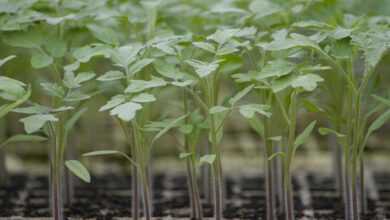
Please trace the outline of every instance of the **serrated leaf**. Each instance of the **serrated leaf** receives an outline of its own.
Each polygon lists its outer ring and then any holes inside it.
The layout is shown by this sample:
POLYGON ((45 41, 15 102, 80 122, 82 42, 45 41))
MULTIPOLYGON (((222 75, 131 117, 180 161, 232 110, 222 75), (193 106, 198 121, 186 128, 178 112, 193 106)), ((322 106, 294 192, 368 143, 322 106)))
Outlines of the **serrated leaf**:
POLYGON ((96 56, 103 56, 107 58, 109 58, 111 54, 111 50, 110 49, 107 45, 97 44, 90 44, 92 45, 88 45, 78 48, 75 49, 72 54, 74 58, 78 60, 79 62, 84 63, 88 62, 90 59, 96 56))
POLYGON ((110 71, 106 72, 106 73, 102 75, 97 78, 98 81, 110 81, 117 80, 125 78, 125 74, 120 71, 110 71))
POLYGON ((269 111, 270 107, 266 105, 256 104, 249 104, 245 105, 241 105, 239 108, 239 111, 244 118, 250 119, 254 117, 256 113, 257 113, 266 117, 271 117, 271 113, 267 111, 268 109, 269 111))
POLYGON ((59 120, 53 115, 49 114, 38 114, 36 115, 29 116, 21 119, 19 120, 24 124, 24 128, 25 130, 28 134, 33 133, 39 130, 48 122, 55 122, 59 120))
POLYGON ((88 171, 79 161, 75 160, 69 160, 65 162, 66 167, 76 176, 78 177, 85 182, 89 183, 91 182, 91 178, 89 173, 88 171))
POLYGON ((306 127, 300 135, 298 135, 294 143, 294 149, 298 148, 301 145, 306 142, 306 141, 310 135, 314 128, 316 124, 316 121, 313 121, 306 127))
POLYGON ((256 77, 256 80, 261 80, 266 79, 270 77, 280 77, 288 74, 292 72, 295 68, 295 64, 287 61, 285 60, 277 59, 279 60, 271 61, 265 65, 265 66, 256 77))
POLYGON ((46 67, 53 63, 53 58, 46 54, 47 53, 40 52, 36 52, 36 51, 32 53, 31 62, 32 67, 38 69, 46 67))
POLYGON ((137 111, 143 108, 142 107, 140 104, 132 102, 126 102, 128 103, 121 104, 115 107, 110 111, 110 115, 115 116, 125 121, 131 121, 135 116, 137 111))
POLYGON ((214 162, 216 158, 216 155, 214 154, 206 154, 208 155, 204 155, 199 159, 200 165, 201 165, 205 163, 212 165, 214 162))

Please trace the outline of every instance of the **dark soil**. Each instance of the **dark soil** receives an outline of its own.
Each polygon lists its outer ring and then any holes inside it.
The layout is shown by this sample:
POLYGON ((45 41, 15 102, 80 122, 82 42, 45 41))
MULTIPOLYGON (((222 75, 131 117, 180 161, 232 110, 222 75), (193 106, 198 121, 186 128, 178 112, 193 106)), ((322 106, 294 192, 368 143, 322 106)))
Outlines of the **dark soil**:
MULTIPOLYGON (((131 217, 131 177, 110 174, 93 178, 92 184, 76 183, 75 198, 71 205, 66 205, 65 212, 66 217, 75 217, 105 219, 110 219, 114 217, 131 217)), ((297 219, 335 220, 343 218, 343 208, 342 201, 335 189, 333 180, 328 177, 320 177, 313 175, 305 175, 303 180, 293 180, 295 207, 297 219)), ((49 217, 48 188, 47 177, 39 176, 22 176, 12 176, 10 181, 12 185, 0 187, 0 217, 20 216, 25 217, 49 217)), ((262 177, 227 177, 225 185, 225 189, 227 201, 224 214, 226 219, 265 219, 265 202, 264 181, 262 177)), ((186 176, 160 175, 155 175, 153 183, 154 209, 154 217, 189 218, 190 212, 186 176)), ((361 219, 368 220, 383 219, 390 218, 390 174, 379 173, 375 175, 375 189, 380 198, 369 198, 368 208, 369 212, 361 219)), ((204 217, 212 217, 212 205, 203 198, 204 217)))

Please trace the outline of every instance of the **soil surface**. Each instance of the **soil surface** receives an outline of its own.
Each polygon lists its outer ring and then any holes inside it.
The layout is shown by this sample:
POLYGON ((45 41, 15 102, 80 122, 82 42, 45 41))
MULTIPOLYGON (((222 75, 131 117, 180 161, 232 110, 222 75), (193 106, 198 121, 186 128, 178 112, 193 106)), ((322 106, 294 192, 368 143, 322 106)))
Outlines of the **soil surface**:
MULTIPOLYGON (((65 206, 65 215, 70 218, 90 218, 107 220, 131 216, 131 176, 108 175, 94 177, 91 184, 82 183, 77 181, 74 198, 71 205, 65 206)), ((344 219, 342 201, 335 189, 335 184, 332 178, 310 174, 295 175, 293 183, 295 206, 297 219, 330 220, 344 219)), ((41 218, 50 216, 48 199, 49 195, 47 177, 43 176, 35 176, 15 175, 10 178, 11 185, 0 187, 0 218, 7 217, 33 217, 41 218)), ((265 219, 265 204, 264 179, 260 176, 242 176, 238 177, 227 177, 225 184, 226 203, 224 215, 226 219, 241 219, 256 220, 265 219)), ((190 212, 186 177, 179 175, 155 175, 153 179, 153 188, 154 206, 153 215, 158 219, 190 219, 190 212)), ((377 173, 372 175, 373 181, 367 186, 368 204, 368 212, 362 219, 370 220, 390 218, 390 174, 377 173)), ((204 217, 212 217, 213 210, 212 205, 202 194, 204 217)))

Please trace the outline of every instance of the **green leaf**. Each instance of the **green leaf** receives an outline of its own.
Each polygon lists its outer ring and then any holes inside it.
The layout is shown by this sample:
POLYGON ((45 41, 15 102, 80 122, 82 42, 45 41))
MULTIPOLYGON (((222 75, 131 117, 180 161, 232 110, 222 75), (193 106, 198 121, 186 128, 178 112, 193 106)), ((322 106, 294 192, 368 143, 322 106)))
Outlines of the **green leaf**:
POLYGON ((256 1, 252 1, 249 6, 250 11, 255 14, 255 18, 258 19, 277 13, 282 11, 282 9, 279 5, 268 0, 254 0, 256 1))
POLYGON ((62 98, 65 96, 65 92, 63 88, 59 85, 55 83, 44 82, 46 83, 44 83, 39 84, 42 86, 43 90, 45 90, 48 95, 51 96, 62 98))
POLYGON ((244 88, 244 89, 240 91, 229 100, 229 104, 232 106, 233 106, 241 99, 249 93, 254 87, 254 85, 250 85, 244 88))
POLYGON ((188 60, 185 62, 195 69, 196 74, 201 78, 205 77, 209 75, 217 70, 219 66, 218 61, 215 61, 211 63, 206 63, 198 60, 192 59, 193 60, 188 60))
POLYGON ((150 64, 154 62, 154 59, 144 58, 146 59, 142 59, 136 62, 130 66, 129 71, 129 76, 133 76, 137 73, 141 71, 141 70, 150 64))
POLYGON ((52 57, 59 58, 64 56, 67 49, 66 42, 60 38, 56 37, 49 37, 47 41, 44 45, 45 48, 49 53, 52 57))
POLYGON ((329 128, 322 127, 318 129, 319 133, 322 135, 326 135, 333 134, 337 136, 338 138, 342 138, 346 136, 346 135, 340 133, 334 130, 329 128))
POLYGON ((273 141, 278 142, 282 141, 282 136, 272 136, 274 137, 269 137, 268 140, 272 140, 273 141))
POLYGON ((77 75, 75 79, 75 82, 79 84, 83 83, 92 79, 96 76, 96 74, 92 72, 82 72, 78 74, 77 75))
POLYGON ((214 162, 216 158, 216 155, 214 154, 209 154, 205 155, 204 154, 201 158, 200 156, 200 161, 199 159, 200 165, 201 165, 205 163, 212 165, 214 162))
POLYGON ((271 117, 271 113, 266 110, 268 110, 271 108, 267 105, 255 104, 248 104, 246 105, 242 105, 239 107, 239 111, 244 118, 250 119, 254 117, 256 112, 257 113, 260 114, 268 118, 271 117))
POLYGON ((289 62, 285 60, 277 59, 279 60, 271 61, 268 63, 267 64, 256 77, 256 80, 261 80, 266 79, 270 77, 280 77, 286 75, 290 73, 294 70, 296 65, 293 63, 289 62))
POLYGON ((32 55, 31 59, 31 63, 32 67, 37 69, 46 67, 53 63, 53 58, 46 54, 47 53, 39 52, 33 52, 32 55))
POLYGON ((19 135, 15 135, 9 138, 0 145, 0 149, 5 146, 12 143, 25 142, 42 142, 47 140, 47 138, 45 137, 40 136, 36 135, 32 135, 18 134, 19 135))
POLYGON ((125 90, 126 93, 136 93, 141 92, 148 89, 166 86, 168 84, 162 79, 157 77, 153 77, 152 75, 152 79, 148 81, 142 80, 131 80, 128 86, 125 90))
POLYGON ((55 122, 59 120, 53 115, 49 114, 38 114, 36 115, 29 116, 21 119, 19 120, 24 124, 24 128, 25 130, 28 134, 33 133, 39 130, 48 122, 55 122))
POLYGON ((302 88, 306 91, 312 91, 316 88, 318 83, 323 81, 325 80, 321 77, 317 75, 313 74, 307 74, 299 76, 297 78, 292 81, 291 86, 294 88, 302 88))
POLYGON ((99 111, 105 111, 113 108, 125 102, 126 100, 125 96, 121 95, 117 95, 117 96, 112 97, 106 104, 99 109, 99 111))
POLYGON ((138 167, 138 164, 130 157, 126 154, 122 152, 114 150, 97 150, 99 151, 88 152, 90 153, 85 153, 82 155, 83 157, 100 156, 118 155, 123 157, 127 160, 133 165, 137 167, 138 167))
POLYGON ((183 115, 173 120, 164 126, 163 129, 158 132, 154 137, 152 141, 153 144, 158 138, 159 138, 169 131, 171 129, 174 127, 178 126, 178 123, 184 119, 189 115, 187 114, 185 115, 183 115))
POLYGON ((110 71, 106 72, 106 73, 102 75, 97 78, 98 81, 110 81, 117 80, 125 78, 125 74, 120 71, 110 71))
POLYGON ((153 66, 158 73, 163 76, 172 79, 177 80, 182 78, 183 76, 179 72, 175 66, 175 65, 164 61, 158 60, 156 60, 153 64, 153 66))
POLYGON ((157 100, 156 99, 154 95, 147 93, 142 93, 140 94, 139 94, 132 98, 133 103, 134 102, 143 103, 153 102, 157 100))
POLYGON ((66 121, 65 126, 65 130, 66 134, 65 137, 71 131, 77 122, 81 117, 81 116, 89 109, 85 107, 80 109, 77 112, 73 113, 71 117, 66 121))
POLYGON ((9 61, 15 58, 17 56, 13 55, 9 55, 11 56, 8 56, 2 59, 0 59, 0 68, 2 66, 9 61))
POLYGON ((12 103, 3 105, 0 108, 0 118, 4 117, 7 114, 18 106, 22 104, 28 100, 31 95, 31 88, 29 85, 27 92, 19 99, 12 103))
POLYGON ((367 131, 367 136, 371 135, 372 133, 384 125, 390 118, 390 109, 383 113, 377 118, 372 122, 367 131))
POLYGON ((14 79, 8 77, 2 76, 0 76, 0 97, 6 100, 13 101, 15 101, 19 99, 24 96, 26 92, 24 88, 25 86, 25 84, 24 83, 14 79))
POLYGON ((313 121, 308 125, 300 135, 298 135, 294 143, 294 149, 296 149, 301 145, 306 142, 306 141, 310 135, 314 128, 316 124, 316 121, 313 121))
POLYGON ((376 95, 372 95, 372 97, 384 105, 388 106, 389 108, 390 106, 390 100, 376 95))
POLYGON ((207 51, 213 53, 217 52, 216 51, 216 50, 213 44, 205 42, 193 42, 192 44, 196 47, 207 51))
POLYGON ((103 56, 107 58, 111 56, 111 50, 107 45, 97 44, 93 44, 85 46, 75 49, 72 54, 74 58, 78 60, 79 62, 84 63, 88 62, 90 59, 96 56, 103 56))
POLYGON ((3 42, 7 44, 14 47, 31 48, 38 48, 44 41, 44 36, 40 33, 37 31, 24 32, 20 31, 21 32, 15 32, 5 33, 3 36, 3 42))
POLYGON ((85 182, 89 183, 91 182, 91 178, 89 173, 88 171, 79 161, 75 160, 69 160, 65 162, 66 167, 76 176, 78 177, 85 182))
POLYGON ((111 29, 106 26, 98 25, 90 24, 92 25, 87 25, 88 29, 91 31, 95 38, 105 43, 113 45, 117 45, 119 44, 119 40, 118 33, 111 29))
POLYGON ((325 112, 324 110, 315 103, 308 99, 304 99, 303 102, 303 104, 306 110, 310 112, 314 112, 316 113, 321 112, 325 112))
POLYGON ((121 119, 125 121, 131 121, 135 116, 137 111, 143 108, 142 107, 140 104, 132 102, 126 102, 128 103, 121 104, 115 107, 110 111, 110 115, 119 117, 121 119))
POLYGON ((285 50, 294 48, 298 47, 305 48, 309 48, 321 51, 321 49, 318 45, 318 44, 314 42, 307 37, 303 35, 297 34, 293 33, 295 34, 291 34, 291 38, 280 38, 276 39, 268 44, 260 45, 262 47, 266 50, 272 51, 285 50))
POLYGON ((52 109, 49 107, 33 103, 33 105, 32 106, 16 108, 13 111, 13 112, 25 114, 40 114, 49 113, 52 109))
POLYGON ((180 153, 179 156, 180 159, 185 159, 190 157, 194 154, 192 153, 180 153))
POLYGON ((272 160, 276 157, 281 156, 279 157, 284 157, 287 155, 283 152, 277 152, 273 154, 269 157, 268 156, 268 160, 272 160))
POLYGON ((229 109, 230 111, 230 108, 223 106, 214 106, 209 109, 209 114, 216 114, 228 111, 229 109))

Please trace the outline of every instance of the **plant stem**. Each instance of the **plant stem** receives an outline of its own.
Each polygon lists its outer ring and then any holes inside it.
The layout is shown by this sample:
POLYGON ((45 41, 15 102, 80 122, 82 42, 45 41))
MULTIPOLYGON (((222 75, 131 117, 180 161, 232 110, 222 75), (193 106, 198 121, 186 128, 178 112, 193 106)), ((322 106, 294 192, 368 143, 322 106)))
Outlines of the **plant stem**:
POLYGON ((223 217, 223 207, 222 209, 223 203, 223 193, 221 188, 223 187, 223 181, 221 163, 221 159, 220 150, 217 143, 217 134, 214 115, 211 115, 210 121, 211 125, 211 134, 212 150, 216 157, 214 162, 212 166, 213 170, 214 188, 214 199, 215 219, 217 220, 221 220, 223 217))
POLYGON ((275 215, 275 203, 274 198, 275 194, 273 184, 273 171, 272 160, 267 159, 273 154, 273 147, 272 140, 269 140, 270 133, 271 127, 270 120, 266 119, 265 120, 264 133, 265 145, 265 149, 264 168, 266 173, 265 178, 266 201, 266 206, 267 220, 274 220, 276 216, 275 215))
POLYGON ((360 159, 360 173, 359 177, 360 181, 359 180, 360 186, 360 195, 361 207, 360 211, 362 215, 366 214, 368 209, 367 204, 367 196, 365 188, 365 173, 364 164, 364 160, 363 155, 360 159))

